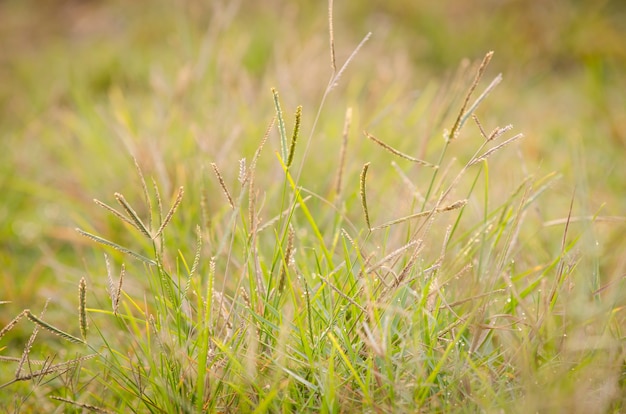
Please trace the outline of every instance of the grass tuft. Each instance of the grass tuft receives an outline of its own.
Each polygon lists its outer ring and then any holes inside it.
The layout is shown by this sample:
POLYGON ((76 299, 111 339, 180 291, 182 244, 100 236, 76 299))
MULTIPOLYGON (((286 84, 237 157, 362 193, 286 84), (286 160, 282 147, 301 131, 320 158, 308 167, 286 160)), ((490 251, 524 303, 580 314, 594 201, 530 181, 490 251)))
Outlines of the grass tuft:
MULTIPOLYGON (((448 65, 472 49, 465 38, 453 53, 442 34, 448 24, 428 13, 459 19, 480 10, 479 5, 448 16, 453 6, 420 6, 418 19, 410 7, 396 10, 392 2, 375 9, 330 1, 327 16, 305 1, 278 23, 267 6, 191 3, 183 10, 162 1, 148 9, 124 3, 74 8, 71 1, 37 24, 25 55, 17 37, 6 43, 14 75, 22 93, 13 93, 0 81, 0 101, 10 95, 13 109, 5 124, 9 144, 0 164, 8 173, 6 201, 0 208, 5 254, 0 259, 4 273, 0 342, 0 405, 0 412, 338 412, 565 412, 614 413, 625 411, 625 261, 619 256, 624 222, 601 192, 619 169, 614 157, 580 145, 572 155, 560 148, 569 132, 553 100, 559 90, 548 88, 532 99, 519 77, 533 66, 506 70, 514 81, 493 97, 503 75, 488 80, 493 52, 473 63, 466 58, 454 71, 433 70, 437 78, 422 86, 424 59, 448 65), (282 104, 272 84, 278 84, 284 102, 297 102, 292 136, 287 136, 282 104), (95 25, 71 25, 54 35, 39 32, 67 15, 95 25), (400 47, 417 29, 433 50, 400 47), (395 24, 362 37, 363 28, 381 17, 395 24), (71 60, 62 41, 67 30, 80 32, 81 42, 71 42, 71 60), (585 163, 604 166, 606 178, 596 171, 577 172, 573 186, 571 164, 584 171, 585 163), (348 141, 355 124, 374 145, 348 141), (100 194, 115 194, 116 208, 100 201, 82 202, 100 194), (42 293, 52 298, 39 313, 31 312, 42 293), (522 124, 527 140, 499 119, 522 124), (327 17, 329 44, 316 36, 327 17), (109 25, 117 14, 131 17, 128 25, 109 25), (339 33, 348 43, 364 39, 352 50, 340 48, 339 33), (334 10, 355 20, 335 26, 334 10), (330 47, 330 69, 319 63, 325 47, 330 47), (558 157, 569 158, 560 174, 543 170, 559 166, 558 157), (119 157, 120 142, 130 156, 119 157), (120 36, 102 36, 115 27, 120 36), (218 180, 206 176, 209 165, 218 180)), ((563 96, 568 111, 595 120, 619 105, 618 95, 601 95, 611 71, 597 49, 579 65, 561 57, 556 68, 546 60, 531 81, 536 84, 571 65, 585 74, 583 85, 596 93, 589 103, 575 102, 576 87, 563 96)), ((517 53, 527 59, 520 33, 509 37, 510 24, 473 26, 481 39, 513 39, 517 53)), ((21 4, 0 5, 0 24, 7 6, 15 13, 3 36, 40 12, 20 14, 21 4)), ((579 130, 584 136, 610 136, 605 142, 620 142, 618 117, 614 114, 612 128, 579 130)), ((590 27, 588 21, 570 25, 552 15, 554 27, 590 27)), ((511 4, 519 18, 530 17, 538 31, 542 21, 511 4)))

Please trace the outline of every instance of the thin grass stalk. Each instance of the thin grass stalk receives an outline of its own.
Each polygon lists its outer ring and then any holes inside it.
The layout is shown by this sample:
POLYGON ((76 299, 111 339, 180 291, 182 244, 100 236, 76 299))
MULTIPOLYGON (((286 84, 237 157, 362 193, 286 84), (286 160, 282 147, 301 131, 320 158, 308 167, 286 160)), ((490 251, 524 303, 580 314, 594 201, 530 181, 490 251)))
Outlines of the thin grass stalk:
POLYGON ((77 358, 72 360, 56 364, 44 363, 44 367, 40 370, 32 372, 28 374, 23 375, 11 382, 20 381, 25 381, 30 380, 47 375, 61 371, 70 369, 79 363, 93 358, 97 356, 97 354, 92 354, 77 358))
POLYGON ((144 198, 145 205, 149 208, 147 210, 148 216, 148 226, 151 231, 153 223, 152 209, 153 207, 151 198, 149 194, 147 184, 144 177, 142 170, 136 158, 133 157, 134 164, 137 172, 139 176, 142 187, 144 198))
POLYGON ((103 208, 107 210, 123 221, 135 228, 141 231, 133 221, 125 215, 112 207, 96 199, 93 199, 94 203, 103 208))
POLYGON ((151 259, 134 252, 115 243, 100 237, 87 232, 79 228, 74 229, 80 234, 93 240, 99 243, 110 247, 121 252, 129 255, 147 264, 152 265, 156 265, 157 263, 151 259))
POLYGON ((283 261, 279 278, 278 288, 278 292, 282 293, 285 284, 285 280, 287 276, 288 272, 288 267, 292 259, 293 252, 294 248, 295 231, 293 230, 293 226, 290 225, 288 231, 287 244, 285 252, 283 257, 283 261))
POLYGON ((95 406, 90 404, 82 403, 66 398, 61 397, 57 396, 50 396, 51 399, 59 401, 82 409, 99 413, 103 413, 107 414, 112 412, 101 407, 95 406))
POLYGON ((480 104, 489 94, 502 80, 502 74, 498 74, 492 81, 488 86, 474 102, 470 107, 465 113, 461 119, 459 127, 459 131, 463 126, 467 120, 469 116, 473 114, 476 109, 480 104))
POLYGON ((340 297, 345 300, 358 309, 363 312, 366 311, 364 307, 359 304, 351 297, 343 292, 341 289, 336 286, 327 278, 321 275, 317 276, 340 297))
POLYGON ((406 188, 408 188, 412 194, 415 200, 422 202, 424 201, 424 197, 419 190, 403 170, 399 166, 395 161, 391 161, 391 165, 400 177, 402 180, 406 188))
POLYGON ((0 331, 0 339, 17 324, 21 318, 27 315, 27 311, 25 310, 19 314, 1 330, 0 331))
POLYGON ((360 192, 361 204, 363 209, 364 215, 368 230, 370 231, 372 230, 370 222, 369 214, 367 206, 366 189, 366 177, 367 173, 370 163, 364 164, 360 177, 360 192))
POLYGON ((337 195, 341 195, 343 173, 345 168, 347 149, 348 140, 349 132, 352 120, 352 108, 348 107, 346 111, 342 136, 342 143, 340 148, 339 165, 336 178, 335 191, 337 195))
POLYGON ((340 76, 354 58, 360 49, 367 41, 371 36, 371 32, 369 32, 350 55, 342 67, 339 71, 333 70, 331 77, 322 97, 310 132, 307 141, 303 155, 303 161, 301 164, 297 174, 295 177, 295 182, 299 182, 302 173, 304 169, 306 158, 308 154, 313 137, 327 97, 332 90, 337 84, 340 76))
POLYGON ((382 291, 379 298, 381 299, 400 286, 404 282, 406 278, 414 267, 421 251, 423 250, 424 244, 421 240, 417 240, 416 245, 408 261, 403 268, 400 273, 395 279, 393 283, 382 291))
MULTIPOLYGON (((449 145, 452 140, 455 139, 464 121, 465 109, 470 98, 490 60, 493 55, 493 52, 489 52, 485 56, 478 69, 470 88, 467 93, 463 104, 452 129, 450 132, 444 130, 444 136, 445 144, 436 165, 441 165, 445 157, 449 145)), ((439 170, 438 169, 434 171, 424 198, 424 202, 422 204, 422 210, 424 210, 429 199, 432 193, 439 170)), ((466 69, 467 65, 463 65, 459 70, 459 74, 466 69)))
POLYGON ((334 75, 331 81, 327 90, 329 92, 337 86, 340 78, 350 63, 356 56, 360 50, 364 45, 370 38, 372 34, 370 31, 365 36, 353 51, 339 70, 334 75))
POLYGON ((378 269, 387 262, 403 253, 407 250, 419 242, 414 240, 391 252, 374 264, 370 266, 365 269, 365 273, 370 273, 378 269))
POLYGON ((485 160, 495 152, 502 148, 523 137, 524 135, 520 133, 496 146, 496 147, 492 148, 484 153, 480 156, 476 158, 472 159, 468 165, 468 167, 476 164, 484 160, 485 160))
POLYGON ((474 114, 472 114, 472 118, 476 124, 482 136, 485 140, 489 140, 489 138, 484 129, 478 117, 474 114))
POLYGON ((182 201, 184 193, 184 186, 180 186, 178 191, 177 196, 172 206, 166 215, 161 224, 159 228, 152 239, 154 240, 160 236, 165 228, 171 220, 176 210, 182 201))
POLYGON ((280 138, 281 156, 283 160, 287 160, 287 141, 284 121, 283 119, 282 110, 280 105, 278 91, 274 88, 271 89, 273 96, 275 106, 276 116, 278 122, 278 126, 280 138))
POLYGON ((196 250, 192 267, 187 278, 191 279, 196 273, 200 263, 202 247, 203 243, 202 236, 202 231, 199 225, 196 225, 196 250))
POLYGON ((230 206, 233 210, 235 209, 235 205, 230 193, 220 172, 216 164, 212 163, 210 164, 218 180, 220 186, 224 194, 225 195, 230 206))
POLYGON ((448 140, 454 140, 458 135, 458 133, 464 121, 464 117, 469 100, 480 80, 494 53, 493 51, 489 51, 485 56, 479 67, 473 82, 470 87, 460 110, 457 118, 448 136, 448 140))
MULTIPOLYGON (((565 265, 566 241, 570 223, 569 219, 571 218, 573 209, 573 205, 575 198, 573 192, 568 213, 568 220, 566 221, 561 242, 561 252, 559 261, 556 272, 556 277, 552 287, 549 294, 549 302, 550 306, 549 311, 553 311, 554 307, 556 306, 557 296, 557 291, 559 287, 563 283, 564 279, 565 271, 564 273, 565 265)), ((543 320, 548 310, 546 310, 542 316, 540 320, 543 320)))
POLYGON ((455 210, 464 207, 467 203, 467 199, 459 200, 447 206, 421 212, 402 217, 385 223, 375 227, 371 228, 372 231, 376 230, 380 230, 391 226, 397 224, 410 220, 418 218, 430 216, 437 213, 445 212, 455 210))
MULTIPOLYGON (((21 372, 24 364, 28 358, 30 351, 39 331, 39 326, 35 325, 32 333, 27 343, 24 348, 22 355, 19 361, 18 366, 15 373, 15 378, 19 378, 21 376, 21 372)), ((43 318, 49 302, 49 300, 47 300, 40 314, 40 318, 43 318)), ((29 363, 30 366, 30 360, 29 363)))
POLYGON ((118 202, 124 209, 134 224, 136 228, 150 239, 152 239, 150 232, 139 216, 136 212, 125 199, 123 195, 119 193, 115 193, 114 196, 118 202))
POLYGON ((389 152, 399 157, 410 161, 418 164, 424 166, 432 168, 438 168, 438 166, 419 159, 413 157, 401 152, 380 140, 366 131, 364 131, 365 136, 369 139, 377 144, 389 152))
POLYGON ((258 221, 256 215, 256 207, 255 178, 256 167, 259 158, 275 122, 276 118, 274 117, 269 124, 263 137, 259 145, 256 150, 249 167, 247 176, 248 184, 248 209, 250 233, 251 235, 255 235, 258 227, 258 221))
POLYGON ((34 323, 47 330, 65 339, 70 342, 81 344, 85 344, 85 341, 76 337, 57 328, 40 319, 34 315, 27 309, 25 312, 26 317, 34 323))

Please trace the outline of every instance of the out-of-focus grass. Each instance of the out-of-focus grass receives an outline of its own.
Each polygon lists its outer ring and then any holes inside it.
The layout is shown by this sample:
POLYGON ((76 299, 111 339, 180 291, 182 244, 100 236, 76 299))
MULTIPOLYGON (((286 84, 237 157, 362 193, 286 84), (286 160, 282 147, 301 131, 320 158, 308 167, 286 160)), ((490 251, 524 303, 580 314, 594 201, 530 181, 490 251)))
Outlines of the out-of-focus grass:
MULTIPOLYGON (((77 225, 123 244, 140 243, 113 218, 94 222, 93 198, 109 201, 117 190, 140 206, 141 196, 131 156, 136 156, 146 176, 155 176, 166 199, 183 183, 188 204, 168 237, 193 247, 195 226, 202 219, 199 204, 202 191, 214 196, 206 200, 213 224, 229 212, 207 164, 218 163, 228 183, 236 183, 238 159, 251 158, 274 110, 269 88, 279 89, 289 123, 292 109, 300 103, 306 109, 302 127, 305 142, 330 74, 326 5, 318 2, 170 2, 104 2, 4 1, 0 6, 0 177, 0 265, 1 299, 13 302, 1 305, 0 327, 26 307, 39 308, 48 296, 53 298, 48 317, 59 322, 75 312, 74 286, 83 273, 90 274, 93 285, 104 287, 104 277, 90 272, 103 266, 100 253, 72 230, 77 225)), ((496 52, 487 80, 502 71, 505 79, 477 113, 486 126, 511 122, 527 136, 517 149, 489 162, 494 188, 488 189, 493 203, 503 202, 525 173, 542 176, 555 169, 564 176, 536 208, 545 222, 567 217, 571 197, 575 197, 573 216, 623 216, 626 209, 626 165, 623 161, 626 144, 626 55, 626 8, 618 1, 582 2, 483 2, 378 1, 335 5, 335 38, 338 63, 344 61, 368 30, 374 33, 325 102, 311 151, 317 154, 336 154, 346 106, 355 108, 347 177, 358 178, 359 159, 378 158, 377 180, 394 186, 398 176, 381 168, 390 162, 358 134, 367 128, 402 151, 427 151, 416 143, 445 126, 436 124, 443 93, 461 59, 481 57, 488 49, 496 52)), ((579 265, 588 274, 597 288, 613 281, 612 289, 623 289, 626 271, 624 222, 571 223, 572 232, 587 238, 579 265)), ((309 156, 300 185, 318 192, 334 179, 335 158, 309 156)), ((369 206, 380 222, 398 215, 392 200, 374 198, 377 188, 372 184, 369 206)), ((535 246, 541 260, 558 254, 564 225, 553 225, 553 242, 535 246)), ((272 157, 260 160, 259 188, 282 174, 272 157)), ((2 345, 18 355, 31 330, 20 325, 2 345)), ((226 229, 216 224, 206 250, 212 251, 226 229)), ((360 221, 360 206, 353 199, 347 216, 360 221)), ((271 140, 268 153, 278 149, 278 141, 271 140)), ((538 378, 539 388, 553 377, 538 378)), ((623 296, 611 296, 623 306, 623 296)), ((538 229, 521 229, 531 234, 538 229)))

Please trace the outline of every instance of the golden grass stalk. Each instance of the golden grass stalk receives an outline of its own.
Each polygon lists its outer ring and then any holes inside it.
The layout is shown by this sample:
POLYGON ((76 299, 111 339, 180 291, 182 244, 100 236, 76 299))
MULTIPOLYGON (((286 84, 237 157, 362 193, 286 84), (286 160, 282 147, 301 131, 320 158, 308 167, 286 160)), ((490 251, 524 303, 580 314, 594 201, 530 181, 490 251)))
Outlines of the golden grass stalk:
POLYGON ((410 161, 427 167, 434 168, 438 168, 438 166, 419 159, 413 157, 403 153, 380 140, 372 135, 366 131, 363 133, 371 140, 389 152, 397 156, 410 161))
POLYGON ((496 127, 488 136, 486 133, 481 123, 476 115, 472 113, 472 118, 475 122, 480 130, 481 134, 486 141, 490 141, 496 139, 503 134, 514 127, 510 124, 504 127, 496 127))
POLYGON ((226 197, 228 202, 232 209, 235 209, 235 205, 230 193, 227 188, 224 180, 216 164, 211 162, 211 166, 219 182, 221 188, 226 197))
POLYGON ((524 135, 520 133, 496 146, 496 147, 490 149, 480 156, 476 158, 472 159, 468 165, 468 167, 476 164, 486 159, 490 156, 497 151, 502 148, 523 137, 524 135))
POLYGON ((99 243, 113 248, 121 252, 129 255, 145 263, 152 265, 156 265, 156 262, 146 257, 134 252, 115 243, 100 237, 87 232, 79 228, 74 229, 80 234, 93 240, 99 243))
POLYGON ((79 282, 79 313, 78 311, 79 319, 79 324, 81 336, 83 341, 86 341, 86 337, 87 333, 88 325, 86 314, 86 281, 83 276, 79 282))
POLYGON ((447 206, 417 213, 402 217, 403 218, 396 219, 375 227, 370 230, 380 230, 405 221, 417 218, 425 217, 434 214, 454 210, 463 207, 467 204, 467 200, 459 200, 447 206))
POLYGON ((117 287, 112 303, 113 310, 115 315, 117 315, 119 306, 119 303, 121 295, 122 286, 125 274, 125 264, 121 265, 120 275, 117 287))
POLYGON ((124 209, 134 224, 136 228, 149 238, 152 238, 150 232, 136 212, 125 199, 123 195, 119 193, 115 193, 114 196, 118 202, 124 209))
POLYGON ((481 133, 481 134, 485 140, 488 140, 488 136, 485 131, 480 121, 476 115, 474 114, 472 114, 472 118, 477 125, 481 133))
POLYGON ((297 141, 300 128, 302 113, 302 107, 301 105, 297 107, 295 115, 295 122, 294 129, 291 140, 288 153, 288 157, 286 163, 288 169, 292 164, 295 152, 295 148, 297 141))
POLYGON ((136 224, 126 216, 122 213, 110 206, 100 201, 101 200, 94 199, 93 201, 99 206, 107 210, 123 221, 135 228, 137 228, 136 224))
POLYGON ((181 202, 184 194, 184 186, 179 187, 177 196, 172 206, 166 215, 161 225, 155 234, 153 240, 160 236, 167 225, 168 225, 181 202))
MULTIPOLYGON (((18 362, 22 359, 20 358, 1 355, 0 356, 0 361, 9 362, 18 362)), ((37 360, 29 360, 29 363, 35 365, 42 365, 46 362, 45 361, 37 360)))
POLYGON ((492 57, 494 52, 490 50, 485 56, 479 67, 475 76, 474 80, 471 85, 466 96, 458 116, 452 128, 447 137, 448 141, 450 141, 456 138, 458 134, 460 128, 462 124, 462 119, 466 113, 466 109, 470 98, 478 84, 482 76, 492 57))
POLYGON ((40 319, 31 313, 27 308, 24 312, 25 312, 26 317, 34 323, 47 330, 65 339, 70 342, 82 344, 86 342, 85 341, 76 337, 57 328, 40 319))
POLYGON ((366 223, 369 231, 371 231, 371 228, 369 214, 367 206, 366 193, 366 179, 367 171, 369 167, 370 163, 364 164, 360 177, 360 192, 361 202, 364 213, 366 223))
POLYGON ((247 179, 247 173, 246 158, 244 157, 239 160, 239 169, 238 180, 242 186, 243 185, 244 185, 247 179))
POLYGON ((334 74, 336 71, 336 62, 335 51, 334 38, 333 15, 333 0, 329 0, 328 5, 328 12, 329 34, 329 43, 331 63, 331 67, 334 74))

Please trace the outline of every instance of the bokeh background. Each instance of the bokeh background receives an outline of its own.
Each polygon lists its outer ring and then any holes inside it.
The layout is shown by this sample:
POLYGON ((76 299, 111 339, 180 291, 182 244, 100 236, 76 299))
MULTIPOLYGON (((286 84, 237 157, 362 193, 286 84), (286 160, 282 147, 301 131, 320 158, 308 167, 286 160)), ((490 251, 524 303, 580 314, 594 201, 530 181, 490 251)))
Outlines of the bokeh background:
MULTIPOLYGON (((185 185, 189 204, 174 236, 193 245, 198 203, 203 185, 218 195, 208 200, 210 209, 220 212, 224 203, 217 185, 205 177, 207 162, 219 164, 228 182, 235 182, 240 157, 251 157, 274 112, 270 88, 277 87, 287 114, 292 114, 298 104, 304 105, 303 131, 310 131, 331 73, 326 1, 163 1, 105 1, 1 0, 0 9, 0 300, 12 301, 1 306, 0 327, 26 307, 39 308, 47 298, 53 298, 50 319, 63 319, 66 311, 74 312, 76 281, 96 263, 102 269, 102 256, 97 247, 74 232, 76 226, 102 233, 122 244, 134 242, 125 229, 93 205, 92 198, 113 202, 112 194, 119 190, 136 206, 143 199, 131 155, 137 158, 146 176, 155 177, 167 199, 179 185, 185 185)), ((418 152, 424 136, 441 138, 443 127, 438 116, 447 89, 462 62, 480 60, 488 50, 496 51, 480 89, 501 72, 505 78, 477 112, 487 129, 511 123, 526 136, 515 149, 489 167, 501 184, 492 191, 506 195, 525 174, 542 176, 554 171, 562 175, 541 207, 545 221, 566 218, 571 198, 575 198, 574 216, 597 215, 608 218, 592 226, 598 249, 593 253, 606 280, 616 280, 626 275, 626 93, 626 2, 619 0, 577 1, 555 0, 401 1, 375 0, 366 2, 334 1, 334 35, 337 63, 340 67, 368 32, 373 35, 354 58, 322 108, 311 151, 322 155, 338 144, 346 106, 354 107, 353 142, 362 143, 362 129, 380 132, 388 142, 407 152, 418 152), (431 94, 432 107, 415 109, 416 97, 431 94)), ((303 179, 312 188, 332 180, 323 162, 308 161, 314 171, 303 179)), ((369 153, 366 145, 352 145, 356 160, 349 167, 353 180, 369 153)), ((277 163, 268 156, 266 181, 271 182, 277 163)), ((269 141, 273 152, 279 147, 275 137, 269 141)))

